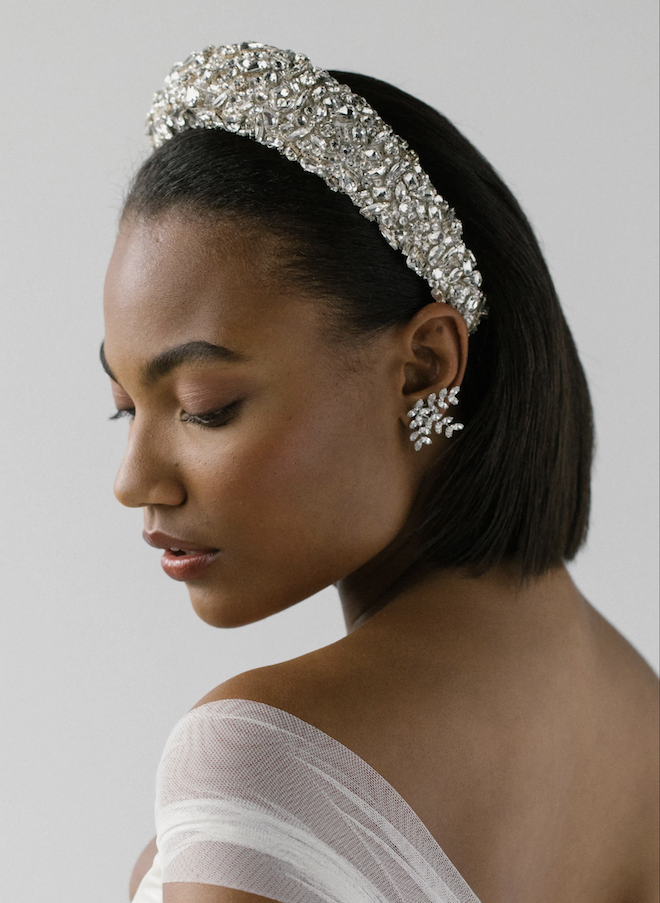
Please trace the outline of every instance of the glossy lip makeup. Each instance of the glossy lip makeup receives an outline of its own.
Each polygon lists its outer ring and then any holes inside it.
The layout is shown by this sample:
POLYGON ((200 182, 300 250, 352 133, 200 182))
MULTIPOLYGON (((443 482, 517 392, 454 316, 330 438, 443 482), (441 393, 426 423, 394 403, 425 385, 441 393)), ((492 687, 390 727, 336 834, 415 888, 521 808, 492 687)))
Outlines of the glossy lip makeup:
POLYGON ((196 579, 202 575, 205 570, 220 554, 220 550, 202 546, 196 543, 170 536, 157 531, 149 534, 146 530, 142 532, 144 540, 150 545, 156 548, 165 549, 161 558, 161 565, 166 574, 173 579, 183 582, 196 579))

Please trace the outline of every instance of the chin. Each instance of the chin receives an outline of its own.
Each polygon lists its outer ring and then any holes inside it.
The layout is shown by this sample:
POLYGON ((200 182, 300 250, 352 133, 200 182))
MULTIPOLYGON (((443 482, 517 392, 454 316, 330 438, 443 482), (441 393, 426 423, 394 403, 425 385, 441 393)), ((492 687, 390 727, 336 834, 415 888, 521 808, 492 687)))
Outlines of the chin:
POLYGON ((281 609, 271 609, 262 605, 258 606, 251 600, 233 596, 224 596, 219 592, 215 593, 188 585, 189 594, 193 609, 198 617, 208 625, 218 628, 234 628, 246 625, 263 619, 281 609))

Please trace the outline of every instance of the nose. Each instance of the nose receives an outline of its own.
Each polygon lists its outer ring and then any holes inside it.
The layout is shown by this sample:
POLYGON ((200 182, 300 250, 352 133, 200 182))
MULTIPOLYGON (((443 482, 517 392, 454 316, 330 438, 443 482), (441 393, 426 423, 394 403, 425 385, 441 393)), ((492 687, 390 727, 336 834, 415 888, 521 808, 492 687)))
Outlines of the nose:
POLYGON ((149 430, 146 425, 140 426, 135 420, 130 429, 127 449, 115 479, 114 494, 118 501, 126 507, 141 507, 156 505, 179 506, 186 500, 186 490, 177 465, 168 451, 168 445, 164 438, 149 430))

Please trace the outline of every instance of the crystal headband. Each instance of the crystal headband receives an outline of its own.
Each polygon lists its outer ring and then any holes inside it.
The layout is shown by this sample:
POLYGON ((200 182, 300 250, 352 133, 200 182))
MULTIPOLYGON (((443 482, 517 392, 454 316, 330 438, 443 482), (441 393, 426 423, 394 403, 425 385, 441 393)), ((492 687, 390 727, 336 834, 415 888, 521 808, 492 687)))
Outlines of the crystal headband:
POLYGON ((438 193, 420 165, 417 154, 379 117, 366 100, 332 77, 327 71, 314 67, 306 56, 253 42, 206 49, 175 65, 161 90, 155 94, 146 125, 154 149, 181 131, 196 128, 220 128, 252 139, 276 150, 322 178, 332 190, 345 193, 367 219, 375 222, 390 245, 405 255, 408 266, 429 283, 434 300, 446 302, 462 313, 471 334, 487 310, 475 258, 462 241, 462 225, 451 208, 438 193))

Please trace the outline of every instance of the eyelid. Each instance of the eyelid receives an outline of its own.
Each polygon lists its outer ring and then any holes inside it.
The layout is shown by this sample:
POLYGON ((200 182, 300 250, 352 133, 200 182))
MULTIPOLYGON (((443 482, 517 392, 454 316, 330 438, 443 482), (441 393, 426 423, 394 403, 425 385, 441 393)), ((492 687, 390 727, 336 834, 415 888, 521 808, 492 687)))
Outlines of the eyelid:
POLYGON ((214 426, 221 426, 227 422, 226 417, 231 418, 245 400, 241 398, 236 400, 213 411, 205 412, 198 414, 192 414, 184 412, 181 418, 182 422, 188 422, 203 426, 207 426, 211 428, 214 426), (216 421, 224 421, 220 424, 216 421))
MULTIPOLYGON (((184 411, 180 418, 181 422, 211 427, 225 425, 222 423, 213 423, 234 414, 245 400, 241 398, 219 408, 211 411, 203 412, 199 414, 192 414, 184 411)), ((132 419, 135 417, 135 407, 130 408, 118 409, 115 413, 108 418, 111 420, 118 420, 124 417, 132 419)))

